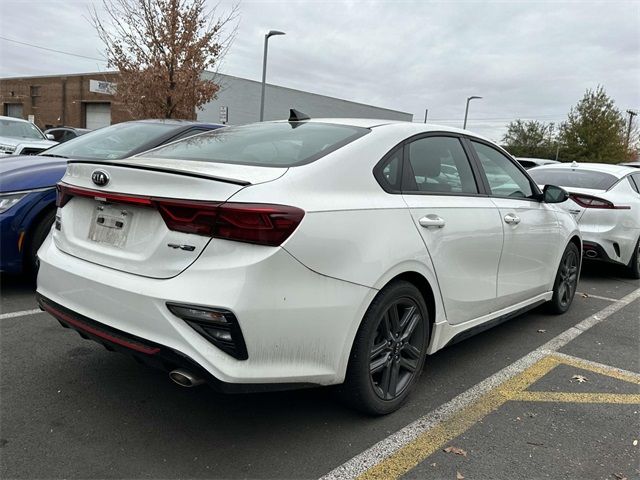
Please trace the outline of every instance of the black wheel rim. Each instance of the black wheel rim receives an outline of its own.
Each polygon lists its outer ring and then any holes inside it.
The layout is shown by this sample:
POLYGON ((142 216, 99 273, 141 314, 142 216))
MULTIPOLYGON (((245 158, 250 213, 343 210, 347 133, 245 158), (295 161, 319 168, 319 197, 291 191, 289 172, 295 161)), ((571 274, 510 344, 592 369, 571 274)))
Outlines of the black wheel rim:
POLYGON ((370 349, 370 377, 374 390, 379 397, 385 400, 392 400, 402 394, 416 374, 425 348, 424 319, 416 302, 409 298, 402 298, 394 302, 380 317, 370 349))
POLYGON ((559 303, 564 307, 570 304, 574 295, 576 289, 578 277, 578 259, 576 254, 572 250, 565 255, 562 261, 560 268, 560 280, 558 286, 558 295, 559 303))

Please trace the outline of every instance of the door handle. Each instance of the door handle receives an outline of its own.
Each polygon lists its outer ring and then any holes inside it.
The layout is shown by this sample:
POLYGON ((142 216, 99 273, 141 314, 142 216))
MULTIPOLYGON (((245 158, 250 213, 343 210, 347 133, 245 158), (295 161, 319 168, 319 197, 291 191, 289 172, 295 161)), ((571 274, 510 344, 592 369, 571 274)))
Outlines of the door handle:
POLYGON ((504 216, 504 221, 509 224, 519 224, 521 220, 518 216, 512 213, 510 213, 504 216))
POLYGON ((426 228, 433 227, 443 228, 445 226, 445 222, 442 218, 434 214, 430 214, 420 218, 419 223, 421 226, 426 228))

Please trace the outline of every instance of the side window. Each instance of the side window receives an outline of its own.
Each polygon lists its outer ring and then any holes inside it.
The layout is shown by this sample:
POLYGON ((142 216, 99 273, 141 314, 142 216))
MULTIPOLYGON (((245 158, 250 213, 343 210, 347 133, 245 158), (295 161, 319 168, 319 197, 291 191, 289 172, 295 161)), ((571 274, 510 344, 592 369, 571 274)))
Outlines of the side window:
POLYGON ((628 179, 631 184, 632 188, 637 192, 640 193, 640 173, 634 173, 630 175, 629 175, 628 179))
POLYGON ((55 141, 60 142, 62 142, 62 138, 63 138, 65 134, 65 130, 54 130, 50 132, 49 133, 53 135, 55 141))
POLYGON ((488 180, 492 195, 497 196, 506 197, 527 198, 533 196, 533 190, 530 181, 510 159, 497 150, 481 143, 473 141, 471 141, 479 158, 488 180))
POLYGON ((469 194, 478 193, 477 187, 469 161, 459 139, 452 137, 427 137, 411 142, 408 147, 408 160, 412 171, 410 175, 405 176, 407 183, 402 190, 434 193, 465 193, 469 194))
POLYGON ((379 183, 386 192, 400 192, 401 188, 401 168, 402 164, 403 148, 399 147, 392 151, 383 162, 376 167, 374 174, 379 183))

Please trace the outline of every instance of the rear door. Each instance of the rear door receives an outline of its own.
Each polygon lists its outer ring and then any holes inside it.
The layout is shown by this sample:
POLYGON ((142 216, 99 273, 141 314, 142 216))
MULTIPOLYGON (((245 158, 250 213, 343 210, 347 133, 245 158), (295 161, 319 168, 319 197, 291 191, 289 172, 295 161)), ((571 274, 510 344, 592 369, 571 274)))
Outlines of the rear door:
POLYGON ((421 234, 432 260, 440 287, 448 321, 453 324, 470 320, 494 311, 497 283, 497 270, 502 249, 503 235, 501 220, 496 207, 487 196, 481 194, 471 163, 458 136, 442 134, 430 134, 410 141, 404 146, 403 196, 409 208, 417 229, 421 234))
POLYGON ((498 207, 504 233, 504 245, 498 271, 497 304, 500 309, 528 299, 547 291, 555 276, 558 266, 558 260, 565 246, 566 240, 561 234, 556 214, 553 207, 535 198, 534 184, 514 160, 487 143, 477 140, 469 141, 478 159, 491 200, 498 207))

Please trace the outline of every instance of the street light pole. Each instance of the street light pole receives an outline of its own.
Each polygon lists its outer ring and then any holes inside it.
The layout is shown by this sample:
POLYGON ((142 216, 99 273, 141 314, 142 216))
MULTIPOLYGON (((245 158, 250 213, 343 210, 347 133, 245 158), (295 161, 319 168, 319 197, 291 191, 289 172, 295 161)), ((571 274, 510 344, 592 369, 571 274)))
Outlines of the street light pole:
POLYGON ((467 121, 469 106, 469 102, 474 99, 482 99, 482 97, 478 96, 469 96, 466 101, 465 116, 464 118, 463 129, 466 129, 467 121))
POLYGON ((637 115, 638 115, 638 113, 632 110, 627 110, 628 115, 629 113, 629 117, 628 128, 626 138, 626 144, 625 144, 628 151, 629 146, 631 129, 632 127, 633 117, 637 115))
POLYGON ((264 44, 263 63, 262 81, 261 90, 261 94, 260 115, 259 120, 263 122, 264 116, 265 88, 266 84, 266 69, 267 61, 268 41, 271 36, 280 35, 285 35, 285 32, 278 31, 274 30, 270 30, 265 36, 264 44))

